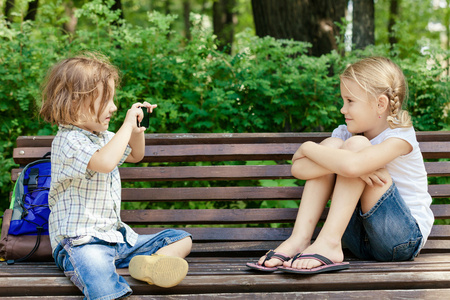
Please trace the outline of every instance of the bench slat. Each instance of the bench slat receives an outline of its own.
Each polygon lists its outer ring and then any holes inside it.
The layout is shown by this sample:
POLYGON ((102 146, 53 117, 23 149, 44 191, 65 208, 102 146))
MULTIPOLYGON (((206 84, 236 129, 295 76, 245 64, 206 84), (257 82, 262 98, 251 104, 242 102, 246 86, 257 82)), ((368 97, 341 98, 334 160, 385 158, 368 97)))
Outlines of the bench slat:
MULTIPOLYGON (((242 144, 251 143, 289 143, 287 142, 301 143, 307 141, 312 141, 319 142, 332 135, 330 132, 302 132, 300 133, 212 133, 178 133, 156 134, 145 134, 146 145, 159 144, 221 144, 224 140, 242 144)), ((50 147, 55 136, 21 136, 16 139, 17 147, 50 147)), ((450 131, 417 131, 416 136, 418 141, 450 141, 450 131)))
MULTIPOLYGON (((186 145, 147 145, 145 148, 145 155, 143 162, 181 162, 196 161, 235 161, 258 160, 290 160, 293 154, 301 144, 299 143, 262 143, 260 144, 226 144, 186 145)), ((14 149, 13 153, 14 161, 19 164, 23 165, 41 157, 51 150, 49 146, 40 148, 34 147, 20 147, 14 149)), ((450 158, 450 150, 447 142, 420 142, 420 147, 424 158, 432 159, 441 158, 450 158)))
POLYGON ((119 168, 122 181, 154 181, 193 180, 248 180, 271 179, 290 179, 294 178, 291 174, 291 165, 274 165, 242 166, 192 166, 170 167, 135 167, 119 168))
MULTIPOLYGON (((225 227, 221 228, 201 227, 187 227, 189 228, 182 228, 192 234, 196 242, 209 242, 232 241, 247 241, 251 240, 256 241, 276 241, 281 242, 287 239, 290 235, 292 231, 292 228, 247 227, 243 228, 235 228, 225 227)), ((446 225, 434 225, 428 240, 439 241, 445 241, 446 244, 450 244, 450 228, 446 225)), ((154 234, 164 229, 165 228, 153 227, 139 227, 133 229, 140 234, 154 234)), ((319 230, 317 230, 313 236, 313 240, 318 235, 319 230)))
MULTIPOLYGON (((122 181, 178 181, 201 180, 250 180, 273 179, 291 179, 295 178, 291 174, 291 164, 281 164, 279 165, 244 165, 210 166, 182 166, 160 167, 123 167, 119 168, 122 181)), ((424 162, 428 176, 450 176, 450 161, 442 161, 438 162, 424 162)), ((22 169, 13 169, 11 177, 13 181, 16 181, 22 169)))
MULTIPOLYGON (((323 274, 319 276, 303 276, 300 281, 298 276, 293 275, 267 274, 260 276, 247 274, 233 275, 224 274, 219 276, 201 275, 189 275, 178 285, 170 289, 170 293, 185 293, 190 294, 238 292, 245 293, 260 292, 280 292, 321 291, 328 290, 335 291, 358 290, 381 290, 398 289, 400 284, 402 289, 443 288, 450 286, 450 274, 448 270, 429 272, 412 272, 408 270, 397 272, 388 271, 397 268, 390 264, 391 268, 381 272, 365 272, 363 277, 360 272, 353 272, 346 270, 332 274, 323 274)), ((68 293, 77 295, 80 293, 73 285, 68 278, 56 277, 35 278, 5 277, 0 282, 0 294, 7 295, 64 295, 68 293)), ((124 276, 133 290, 134 295, 144 294, 149 295, 156 293, 161 294, 165 290, 134 279, 128 276, 124 276)))
POLYGON ((163 224, 172 224, 176 225, 183 224, 240 224, 263 223, 271 222, 276 223, 288 223, 295 219, 297 213, 297 209, 292 209, 197 209, 191 209, 181 210, 177 209, 161 210, 121 210, 121 216, 122 220, 129 225, 152 224, 158 225, 163 224))
MULTIPOLYGON (((121 210, 121 217, 124 222, 132 225, 149 224, 154 225, 173 224, 177 225, 192 224, 241 224, 264 223, 293 223, 297 215, 298 208, 260 208, 250 209, 184 209, 132 210, 121 210)), ((432 205, 431 207, 436 219, 446 219, 450 218, 450 210, 449 205, 440 204, 442 205, 432 205)), ((326 208, 322 214, 320 219, 324 220, 329 208, 326 208)))
MULTIPOLYGON (((239 200, 298 200, 302 197, 303 186, 289 187, 201 187, 179 188, 153 188, 149 190, 142 188, 126 188, 122 189, 122 200, 131 202, 148 201, 154 202, 187 201, 213 201, 218 200, 222 201, 239 200)), ((450 197, 450 184, 442 184, 438 185, 429 185, 429 192, 433 198, 450 197)))
POLYGON ((153 188, 149 190, 138 188, 126 188, 122 189, 122 201, 150 201, 154 202, 165 201, 211 201, 218 200, 222 201, 235 200, 252 200, 271 199, 275 200, 300 199, 303 189, 300 185, 296 187, 209 187, 199 188, 195 187, 185 188, 153 188))

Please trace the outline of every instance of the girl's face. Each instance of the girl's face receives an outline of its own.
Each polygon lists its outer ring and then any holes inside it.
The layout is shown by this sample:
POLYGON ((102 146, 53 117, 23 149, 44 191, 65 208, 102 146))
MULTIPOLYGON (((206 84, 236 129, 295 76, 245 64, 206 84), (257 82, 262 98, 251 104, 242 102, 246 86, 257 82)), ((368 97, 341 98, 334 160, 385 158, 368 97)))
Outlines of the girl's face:
POLYGON ((375 137, 385 129, 387 124, 386 119, 382 117, 381 118, 377 110, 377 101, 374 100, 370 94, 369 94, 354 81, 349 79, 342 79, 340 84, 341 94, 343 101, 343 105, 340 111, 345 117, 348 131, 355 134, 359 133, 363 133, 367 138, 371 139, 375 137))
MULTIPOLYGON (((94 101, 94 114, 90 113, 85 114, 91 117, 87 120, 82 120, 80 127, 91 132, 102 132, 108 130, 110 120, 112 115, 117 109, 116 105, 114 104, 113 97, 115 90, 114 84, 114 80, 110 79, 108 82, 109 87, 111 91, 110 95, 111 95, 104 109, 101 113, 98 122, 97 120, 97 116, 100 108, 101 100, 103 93, 103 86, 100 84, 97 85, 98 93, 98 97, 94 101)), ((88 106, 84 109, 89 112, 88 106)))

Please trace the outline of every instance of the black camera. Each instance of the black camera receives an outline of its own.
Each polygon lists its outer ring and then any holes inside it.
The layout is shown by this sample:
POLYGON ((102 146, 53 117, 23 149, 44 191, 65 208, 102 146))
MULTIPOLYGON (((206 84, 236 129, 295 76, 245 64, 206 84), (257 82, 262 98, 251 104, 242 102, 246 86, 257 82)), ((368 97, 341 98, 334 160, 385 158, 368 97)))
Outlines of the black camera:
POLYGON ((150 114, 147 109, 147 107, 141 107, 141 108, 143 112, 144 116, 141 122, 140 123, 137 119, 137 126, 139 127, 143 127, 148 128, 149 126, 149 122, 150 114))

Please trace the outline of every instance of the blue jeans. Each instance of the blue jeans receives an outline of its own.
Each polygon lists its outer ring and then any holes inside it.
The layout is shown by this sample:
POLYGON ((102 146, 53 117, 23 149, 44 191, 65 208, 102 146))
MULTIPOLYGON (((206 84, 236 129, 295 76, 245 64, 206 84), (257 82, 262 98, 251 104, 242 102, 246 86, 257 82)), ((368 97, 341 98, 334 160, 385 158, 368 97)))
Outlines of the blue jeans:
POLYGON ((81 245, 76 245, 80 238, 71 238, 65 239, 58 245, 53 254, 56 264, 84 294, 86 299, 99 299, 104 300, 115 299, 128 296, 133 292, 125 279, 116 272, 116 268, 124 268, 128 267, 130 260, 137 255, 149 255, 153 254, 161 248, 191 235, 184 231, 180 230, 168 229, 153 235, 139 235, 135 246, 131 246, 126 243, 109 243, 94 237, 90 238, 89 242, 81 245))
POLYGON ((417 256, 420 249, 423 238, 418 225, 411 213, 409 208, 404 201, 396 188, 395 184, 392 184, 382 197, 378 201, 367 213, 363 214, 359 206, 356 209, 350 221, 342 239, 343 243, 353 254, 362 259, 382 261, 400 261, 413 260, 417 256))

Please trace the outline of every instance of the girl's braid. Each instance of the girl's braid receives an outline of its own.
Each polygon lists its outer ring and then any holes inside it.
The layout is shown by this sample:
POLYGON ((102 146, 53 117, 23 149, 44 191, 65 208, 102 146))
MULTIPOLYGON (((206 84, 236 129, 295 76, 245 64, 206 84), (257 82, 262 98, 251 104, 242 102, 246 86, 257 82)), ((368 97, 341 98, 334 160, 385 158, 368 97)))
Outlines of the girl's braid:
POLYGON ((398 115, 399 111, 401 108, 401 103, 397 93, 396 89, 389 88, 388 92, 387 93, 388 96, 390 101, 390 116, 394 119, 398 119, 398 115))

